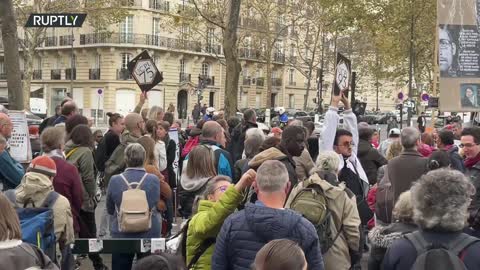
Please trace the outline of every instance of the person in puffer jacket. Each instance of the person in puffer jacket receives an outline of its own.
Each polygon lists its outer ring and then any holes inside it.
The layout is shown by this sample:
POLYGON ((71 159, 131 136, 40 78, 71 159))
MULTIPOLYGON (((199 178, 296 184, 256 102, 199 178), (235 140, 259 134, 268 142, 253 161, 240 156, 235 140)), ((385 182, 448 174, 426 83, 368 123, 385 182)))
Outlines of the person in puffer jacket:
POLYGON ((395 240, 402 238, 404 235, 412 232, 418 230, 418 226, 413 223, 413 208, 410 190, 401 194, 393 210, 393 217, 395 222, 387 226, 382 226, 378 225, 371 230, 368 236, 372 247, 368 263, 368 270, 378 270, 382 269, 381 265, 382 265, 383 258, 388 248, 392 245, 395 240))
POLYGON ((194 257, 203 243, 210 238, 216 238, 225 219, 235 211, 243 198, 242 193, 244 189, 250 186, 256 178, 256 174, 254 170, 248 170, 236 185, 232 185, 230 177, 222 176, 215 177, 209 181, 203 194, 197 202, 197 212, 192 218, 189 224, 187 232, 186 251, 186 265, 192 264, 190 269, 194 269, 211 270, 211 260, 215 245, 213 244, 206 249, 197 262, 191 262, 194 257))
POLYGON ((323 270, 324 268, 318 236, 314 227, 310 222, 294 211, 283 208, 290 188, 290 184, 286 167, 278 160, 267 160, 257 169, 257 178, 253 185, 258 195, 258 200, 255 204, 247 203, 244 209, 228 217, 225 221, 217 238, 212 263, 212 270, 245 270, 250 269, 257 252, 266 244, 272 240, 285 238, 297 242, 304 252, 308 263, 308 269, 317 270, 323 270))

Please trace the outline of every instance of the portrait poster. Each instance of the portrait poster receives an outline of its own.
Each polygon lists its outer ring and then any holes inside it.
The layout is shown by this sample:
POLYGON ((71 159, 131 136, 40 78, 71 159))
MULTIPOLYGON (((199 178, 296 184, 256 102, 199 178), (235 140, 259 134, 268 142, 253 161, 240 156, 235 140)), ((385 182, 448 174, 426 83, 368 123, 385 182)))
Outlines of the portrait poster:
POLYGON ((480 111, 480 105, 478 100, 480 89, 480 0, 437 0, 438 5, 437 28, 438 68, 440 73, 439 84, 440 94, 439 105, 440 111, 453 112, 465 112, 480 111))
POLYGON ((351 61, 341 54, 337 53, 335 71, 334 82, 333 84, 334 86, 333 90, 334 96, 339 96, 343 92, 347 98, 348 96, 348 90, 350 89, 351 75, 351 61))

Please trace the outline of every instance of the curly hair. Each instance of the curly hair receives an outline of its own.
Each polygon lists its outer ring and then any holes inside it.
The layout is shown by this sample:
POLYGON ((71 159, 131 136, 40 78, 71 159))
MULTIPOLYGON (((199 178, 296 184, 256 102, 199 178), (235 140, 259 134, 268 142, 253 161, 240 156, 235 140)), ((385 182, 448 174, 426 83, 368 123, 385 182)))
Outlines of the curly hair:
POLYGON ((411 189, 414 212, 413 220, 421 229, 431 229, 455 232, 460 231, 465 227, 466 221, 469 215, 467 209, 471 202, 471 198, 475 193, 475 188, 466 176, 459 171, 447 169, 439 169, 430 172, 423 176, 413 185, 411 189))
POLYGON ((406 192, 401 193, 395 204, 392 214, 395 221, 405 223, 412 223, 413 221, 413 209, 411 192, 410 191, 406 191, 406 192))
POLYGON ((386 153, 386 159, 389 161, 394 158, 400 155, 403 150, 403 147, 400 141, 393 141, 388 147, 386 153))

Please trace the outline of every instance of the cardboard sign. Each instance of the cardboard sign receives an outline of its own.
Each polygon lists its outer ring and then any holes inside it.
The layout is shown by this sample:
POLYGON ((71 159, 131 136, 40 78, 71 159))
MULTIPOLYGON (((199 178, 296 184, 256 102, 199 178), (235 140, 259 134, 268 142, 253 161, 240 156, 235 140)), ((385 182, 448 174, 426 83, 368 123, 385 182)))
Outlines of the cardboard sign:
POLYGON ((350 87, 351 77, 351 61, 339 53, 337 53, 336 62, 334 81, 334 95, 337 96, 341 95, 341 93, 344 93, 347 98, 348 96, 348 91, 350 87))
POLYGON ((440 90, 440 111, 461 112, 480 111, 480 30, 480 1, 474 0, 463 0, 459 1, 445 0, 437 0, 438 12, 437 16, 438 20, 437 29, 438 65, 440 76, 439 86, 440 90))
POLYGON ((163 81, 163 73, 158 70, 153 60, 150 56, 146 50, 145 50, 130 61, 127 65, 127 67, 133 77, 143 92, 147 92, 159 83, 163 81))
POLYGON ((32 159, 32 154, 29 133, 28 125, 25 111, 9 111, 9 116, 12 122, 13 126, 12 135, 8 142, 10 149, 10 155, 16 160, 21 163, 29 163, 32 159))

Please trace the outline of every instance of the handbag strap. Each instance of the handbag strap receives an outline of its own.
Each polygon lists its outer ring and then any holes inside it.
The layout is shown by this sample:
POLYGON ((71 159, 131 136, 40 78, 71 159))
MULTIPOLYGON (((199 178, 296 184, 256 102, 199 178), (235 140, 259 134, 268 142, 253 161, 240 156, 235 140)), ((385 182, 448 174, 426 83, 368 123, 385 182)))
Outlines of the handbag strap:
POLYGON ((198 261, 208 248, 216 242, 216 238, 208 238, 203 241, 192 259, 189 264, 188 263, 187 269, 191 269, 198 261))

